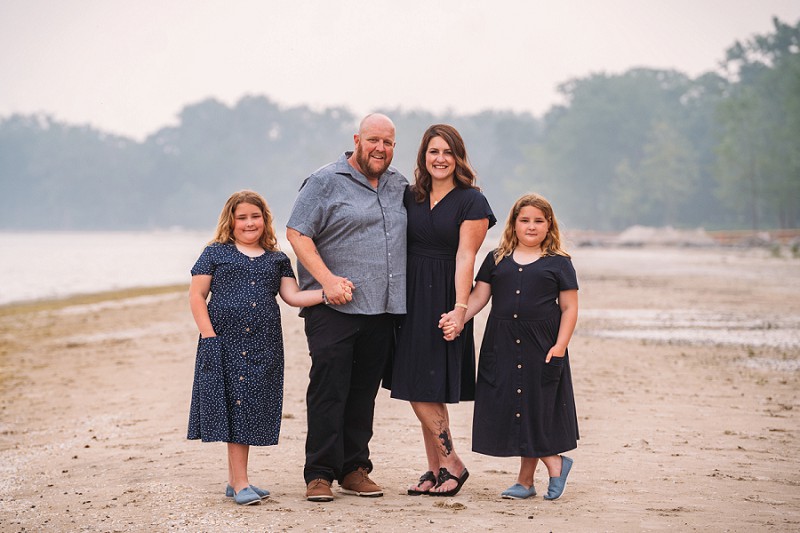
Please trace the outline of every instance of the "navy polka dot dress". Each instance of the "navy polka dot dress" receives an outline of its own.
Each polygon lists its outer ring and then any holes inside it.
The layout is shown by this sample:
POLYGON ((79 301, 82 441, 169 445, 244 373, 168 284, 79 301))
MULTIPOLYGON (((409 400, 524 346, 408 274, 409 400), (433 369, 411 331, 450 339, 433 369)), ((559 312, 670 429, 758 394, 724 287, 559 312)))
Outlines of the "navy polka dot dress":
POLYGON ((207 246, 191 271, 192 275, 212 275, 211 297, 207 308, 217 337, 199 338, 188 428, 188 438, 263 446, 278 444, 282 409, 284 370, 284 351, 279 308, 276 298, 283 277, 295 277, 289 258, 282 252, 266 252, 258 257, 250 257, 238 251, 234 244, 215 243, 207 246))

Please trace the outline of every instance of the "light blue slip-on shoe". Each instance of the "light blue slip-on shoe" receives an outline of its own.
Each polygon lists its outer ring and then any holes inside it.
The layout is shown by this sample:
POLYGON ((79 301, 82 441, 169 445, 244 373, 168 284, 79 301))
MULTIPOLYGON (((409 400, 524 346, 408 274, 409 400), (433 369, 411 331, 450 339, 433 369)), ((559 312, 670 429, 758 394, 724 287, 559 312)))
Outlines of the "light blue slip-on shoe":
POLYGON ((242 505, 246 505, 259 504, 261 501, 261 497, 254 491, 250 487, 246 487, 234 495, 234 500, 237 504, 242 505))
POLYGON ((517 483, 507 489, 501 493, 502 498, 507 499, 526 499, 536 495, 535 489, 533 485, 528 490, 521 484, 517 483))
POLYGON ((548 492, 544 497, 545 500, 555 500, 561 497, 565 490, 567 478, 573 464, 573 460, 566 456, 562 456, 561 474, 557 477, 550 477, 549 480, 548 492))
MULTIPOLYGON (((265 489, 261 489, 252 485, 249 485, 249 488, 259 495, 260 499, 265 499, 269 497, 270 491, 265 489)), ((228 484, 226 487, 226 492, 225 496, 229 498, 233 498, 235 494, 234 489, 228 484)))

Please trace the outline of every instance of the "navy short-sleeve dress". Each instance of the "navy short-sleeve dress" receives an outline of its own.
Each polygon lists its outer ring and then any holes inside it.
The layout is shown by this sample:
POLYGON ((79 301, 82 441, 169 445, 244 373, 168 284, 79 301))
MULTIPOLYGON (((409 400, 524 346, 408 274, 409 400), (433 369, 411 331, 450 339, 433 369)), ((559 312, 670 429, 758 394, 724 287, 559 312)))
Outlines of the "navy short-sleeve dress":
POLYGON ((459 243, 460 224, 466 220, 489 219, 489 228, 495 224, 496 220, 484 195, 476 189, 454 188, 432 209, 428 198, 417 204, 409 187, 404 198, 408 219, 407 298, 407 315, 399 328, 391 375, 391 390, 391 397, 410 401, 448 403, 475 399, 475 355, 471 321, 466 325, 461 335, 451 342, 445 341, 438 325, 441 315, 453 309, 455 302, 455 258, 459 243))
POLYGON ((280 430, 282 408, 284 369, 284 351, 279 307, 276 298, 283 277, 295 277, 289 258, 280 251, 267 252, 257 257, 250 257, 240 252, 234 244, 214 243, 205 248, 191 271, 192 275, 212 275, 208 312, 217 337, 199 338, 188 427, 188 438, 264 446, 277 444, 280 430))
POLYGON ((473 424, 473 451, 492 456, 546 457, 576 448, 579 435, 568 353, 545 364, 546 354, 556 341, 560 325, 561 313, 557 300, 560 291, 578 289, 576 273, 569 258, 562 256, 546 256, 528 264, 517 264, 512 256, 504 257, 496 266, 493 253, 489 252, 475 279, 490 284, 492 305, 480 351, 473 424))

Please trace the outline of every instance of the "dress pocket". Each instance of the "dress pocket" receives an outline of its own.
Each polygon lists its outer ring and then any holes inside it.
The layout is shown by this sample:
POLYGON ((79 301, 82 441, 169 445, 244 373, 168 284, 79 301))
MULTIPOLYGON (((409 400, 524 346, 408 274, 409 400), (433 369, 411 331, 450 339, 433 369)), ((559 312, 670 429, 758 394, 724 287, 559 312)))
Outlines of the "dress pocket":
POLYGON ((556 384, 560 381, 564 366, 564 361, 565 357, 555 357, 551 357, 550 362, 543 364, 542 372, 541 376, 542 380, 542 385, 551 385, 556 384))
POLYGON ((481 352, 480 355, 478 369, 478 380, 485 382, 491 386, 495 386, 496 380, 496 357, 494 352, 481 352))
POLYGON ((223 362, 223 341, 221 337, 200 338, 198 349, 200 360, 200 370, 198 378, 200 397, 200 417, 201 429, 204 440, 225 440, 229 434, 229 428, 223 362))

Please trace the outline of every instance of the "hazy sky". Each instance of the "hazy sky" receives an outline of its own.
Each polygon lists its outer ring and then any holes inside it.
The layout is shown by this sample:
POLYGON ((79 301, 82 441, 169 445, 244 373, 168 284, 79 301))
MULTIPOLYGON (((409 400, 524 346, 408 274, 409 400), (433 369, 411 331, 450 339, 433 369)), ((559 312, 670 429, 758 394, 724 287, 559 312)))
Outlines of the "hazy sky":
POLYGON ((294 0, 0 0, 0 114, 45 112, 70 123, 86 124, 139 139, 174 121, 182 106, 212 97, 232 105, 245 94, 265 95, 283 105, 345 106, 359 114, 381 107, 470 113, 486 109, 529 111, 538 116, 559 100, 556 88, 560 82, 598 72, 621 73, 633 67, 673 68, 693 76, 716 68, 730 44, 772 30, 772 15, 792 25, 800 18, 800 0, 294 0))

